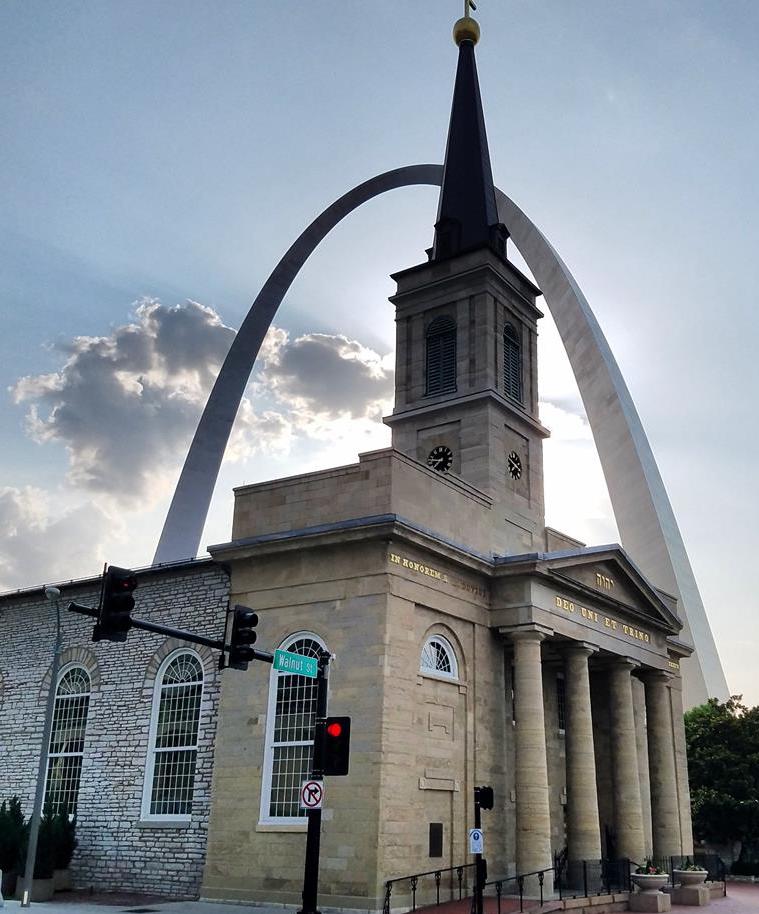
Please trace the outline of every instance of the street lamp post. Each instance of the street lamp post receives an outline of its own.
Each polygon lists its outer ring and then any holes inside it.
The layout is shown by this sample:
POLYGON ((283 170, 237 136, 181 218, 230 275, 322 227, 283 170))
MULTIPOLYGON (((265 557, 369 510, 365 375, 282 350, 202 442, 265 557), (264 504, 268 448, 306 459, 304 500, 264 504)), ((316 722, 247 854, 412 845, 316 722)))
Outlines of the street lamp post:
POLYGON ((51 673, 42 738, 33 811, 31 818, 21 902, 21 908, 29 907, 31 902, 31 892, 35 863, 39 829, 44 795, 49 753, 49 749, 59 668, 62 639, 61 634, 60 600, 61 592, 57 587, 48 586, 44 589, 46 598, 54 604, 56 612, 56 632, 51 673))

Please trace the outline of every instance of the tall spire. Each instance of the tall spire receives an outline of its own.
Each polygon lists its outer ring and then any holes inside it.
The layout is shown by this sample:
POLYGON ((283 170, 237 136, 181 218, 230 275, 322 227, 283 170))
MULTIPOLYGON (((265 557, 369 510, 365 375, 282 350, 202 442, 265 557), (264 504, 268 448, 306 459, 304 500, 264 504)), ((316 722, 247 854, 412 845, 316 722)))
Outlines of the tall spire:
POLYGON ((445 158, 443 180, 440 193, 434 243, 430 259, 436 261, 448 258, 467 250, 487 245, 505 258, 507 233, 505 227, 499 224, 484 118, 476 66, 474 47, 479 35, 479 25, 468 13, 454 25, 454 38, 459 47, 459 53, 445 158))

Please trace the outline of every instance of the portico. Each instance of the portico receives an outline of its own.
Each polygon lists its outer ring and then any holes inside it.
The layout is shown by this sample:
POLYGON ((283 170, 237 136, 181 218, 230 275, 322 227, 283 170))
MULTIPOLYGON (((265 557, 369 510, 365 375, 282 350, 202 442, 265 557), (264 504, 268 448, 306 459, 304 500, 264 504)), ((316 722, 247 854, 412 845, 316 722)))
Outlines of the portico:
POLYGON ((499 561, 492 616, 513 669, 516 843, 516 871, 528 872, 553 866, 552 848, 566 847, 568 861, 595 860, 609 856, 641 862, 645 857, 693 854, 686 769, 677 751, 682 723, 679 659, 689 652, 674 640, 680 628, 671 598, 647 583, 619 546, 510 557, 499 561), (551 722, 547 721, 550 683, 558 675, 563 683, 563 719, 557 722, 563 737, 563 771, 549 773, 551 722), (550 803, 559 786, 561 803, 550 803))

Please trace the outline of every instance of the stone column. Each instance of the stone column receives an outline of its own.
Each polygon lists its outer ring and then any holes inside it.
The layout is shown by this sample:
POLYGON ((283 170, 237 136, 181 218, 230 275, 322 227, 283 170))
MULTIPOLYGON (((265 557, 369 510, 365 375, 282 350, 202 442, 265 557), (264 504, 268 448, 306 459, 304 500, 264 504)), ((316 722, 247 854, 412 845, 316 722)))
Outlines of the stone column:
POLYGON ((565 652, 565 699, 567 720, 565 738, 566 756, 567 804, 567 835, 568 859, 573 861, 601 859, 601 845, 592 718, 591 709, 588 659, 597 648, 581 642, 569 646, 565 652))
MULTIPOLYGON (((544 714, 541 645, 546 633, 538 629, 511 632, 510 636, 514 643, 514 684, 516 717, 515 738, 516 836, 516 865, 518 874, 544 869, 552 866, 549 796, 544 714)), ((547 873, 545 884, 546 894, 550 895, 552 884, 551 874, 547 873)))
POLYGON ((645 855, 645 846, 634 712, 631 672, 638 664, 626 658, 619 658, 612 663, 609 672, 613 797, 614 807, 614 826, 618 856, 626 857, 641 864, 645 855))
POLYGON ((692 818, 687 761, 687 753, 683 706, 682 681, 679 676, 673 676, 670 682, 671 713, 673 725, 673 741, 674 745, 676 778, 680 821, 681 845, 680 855, 692 856, 694 852, 693 841, 692 818))
POLYGON ((671 710, 668 682, 669 676, 664 672, 650 671, 644 677, 648 738, 650 787, 651 791, 653 849, 655 856, 660 857, 682 854, 671 710))
POLYGON ((644 848, 646 856, 652 856, 653 850, 651 820, 651 804, 648 749, 644 686, 642 681, 634 675, 632 679, 637 745, 638 765, 643 820, 644 848))

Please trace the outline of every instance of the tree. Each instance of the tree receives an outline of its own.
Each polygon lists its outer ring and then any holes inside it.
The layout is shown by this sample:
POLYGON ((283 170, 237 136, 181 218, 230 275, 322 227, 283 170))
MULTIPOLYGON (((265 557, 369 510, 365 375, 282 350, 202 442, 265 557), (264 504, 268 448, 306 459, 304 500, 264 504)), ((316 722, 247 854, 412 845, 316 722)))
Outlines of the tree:
POLYGON ((739 865, 759 866, 759 707, 749 708, 742 704, 741 696, 732 696, 727 702, 721 703, 714 699, 685 713, 685 724, 694 831, 697 838, 717 843, 741 841, 739 865))

